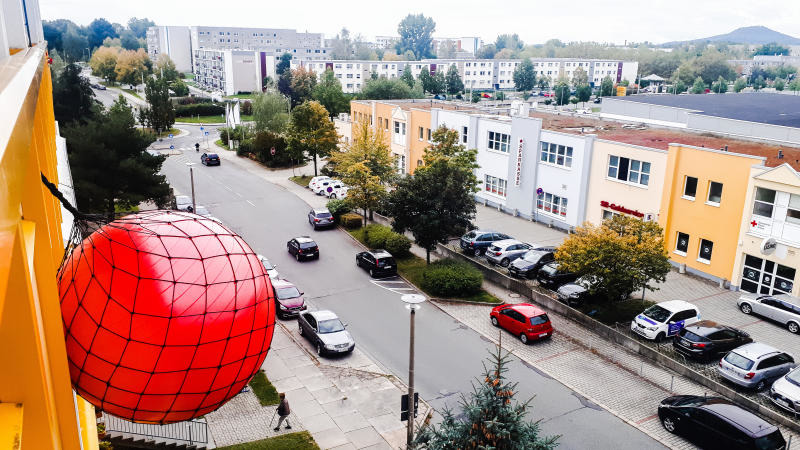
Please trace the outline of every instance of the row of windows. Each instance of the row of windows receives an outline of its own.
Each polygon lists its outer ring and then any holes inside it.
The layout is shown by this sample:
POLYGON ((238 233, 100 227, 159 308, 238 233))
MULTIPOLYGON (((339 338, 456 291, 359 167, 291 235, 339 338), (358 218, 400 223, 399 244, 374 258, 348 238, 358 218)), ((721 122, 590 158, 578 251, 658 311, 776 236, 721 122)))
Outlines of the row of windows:
POLYGON ((566 217, 567 211, 567 198, 559 196, 546 192, 537 198, 537 208, 539 211, 563 217, 566 217))
MULTIPOLYGON (((706 192, 706 203, 715 206, 719 206, 721 202, 723 188, 723 184, 718 182, 710 181, 709 180, 706 192)), ((684 183, 683 198, 693 201, 696 199, 698 184, 698 178, 689 176, 685 176, 684 183)))
POLYGON ((571 167, 573 155, 573 147, 545 142, 541 142, 541 161, 565 167, 571 167))
MULTIPOLYGON (((753 214, 763 217, 772 218, 774 210, 776 191, 758 187, 756 192, 753 209, 753 214)), ((786 214, 786 222, 798 225, 800 225, 800 195, 790 194, 789 202, 786 214)))
POLYGON ((429 142, 433 141, 432 140, 432 132, 430 128, 424 128, 420 125, 418 130, 419 134, 418 138, 420 141, 425 140, 429 142))
POLYGON ((488 136, 488 149, 507 153, 509 150, 510 135, 506 134, 497 132, 489 131, 488 136))
MULTIPOLYGON (((710 263, 712 256, 714 243, 709 240, 700 238, 699 242, 699 246, 697 260, 706 263, 710 263)), ((676 241, 675 253, 683 256, 687 256, 690 239, 690 235, 682 232, 677 232, 676 241)))
POLYGON ((485 175, 485 191, 504 197, 506 196, 507 188, 507 180, 502 179, 488 175, 485 175))

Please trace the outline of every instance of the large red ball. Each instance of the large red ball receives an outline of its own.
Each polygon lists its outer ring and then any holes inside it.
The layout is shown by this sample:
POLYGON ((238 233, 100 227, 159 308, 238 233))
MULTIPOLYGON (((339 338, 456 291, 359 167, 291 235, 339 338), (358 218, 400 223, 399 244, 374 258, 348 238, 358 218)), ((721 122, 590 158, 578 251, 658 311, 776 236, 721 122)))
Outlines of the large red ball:
POLYGON ((214 411, 239 392, 259 369, 265 359, 272 340, 275 314, 272 286, 257 256, 242 238, 217 222, 194 214, 175 211, 151 211, 125 217, 102 227, 77 246, 65 262, 59 274, 59 287, 69 366, 73 386, 78 393, 96 407, 119 417, 139 422, 168 423, 191 419, 214 411))

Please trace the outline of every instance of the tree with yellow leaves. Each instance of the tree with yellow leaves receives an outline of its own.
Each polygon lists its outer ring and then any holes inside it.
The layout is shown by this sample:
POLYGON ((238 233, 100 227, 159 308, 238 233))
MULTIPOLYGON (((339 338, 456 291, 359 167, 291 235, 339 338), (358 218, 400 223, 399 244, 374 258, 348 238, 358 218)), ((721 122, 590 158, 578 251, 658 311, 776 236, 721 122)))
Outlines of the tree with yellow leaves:
POLYGON ((120 51, 120 47, 111 47, 101 46, 96 49, 89 61, 89 65, 92 71, 92 75, 100 77, 109 82, 116 80, 117 76, 116 71, 115 71, 120 51))
POLYGON ((146 52, 141 48, 135 51, 131 50, 124 50, 120 52, 117 58, 117 63, 115 68, 116 78, 118 82, 133 85, 140 84, 143 80, 150 72, 152 65, 146 52))

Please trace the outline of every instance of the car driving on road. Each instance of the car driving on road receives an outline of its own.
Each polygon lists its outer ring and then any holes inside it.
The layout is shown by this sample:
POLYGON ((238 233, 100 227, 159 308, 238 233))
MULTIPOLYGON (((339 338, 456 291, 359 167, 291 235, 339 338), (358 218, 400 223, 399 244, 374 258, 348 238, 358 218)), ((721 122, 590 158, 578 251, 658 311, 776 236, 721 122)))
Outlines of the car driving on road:
POLYGON ((749 334, 743 331, 708 320, 703 320, 685 327, 679 331, 673 340, 673 348, 679 353, 699 361, 708 361, 716 358, 722 354, 753 341, 749 334))
POLYGON ((553 328, 548 316, 542 309, 534 305, 527 303, 521 303, 519 304, 505 304, 494 307, 490 314, 490 319, 493 325, 504 329, 508 331, 513 335, 518 337, 522 342, 526 344, 531 341, 543 339, 552 337, 553 328))
POLYGON ((393 276, 397 275, 397 265, 392 255, 385 250, 378 249, 361 252, 356 255, 356 265, 366 270, 371 277, 386 276, 393 276))
POLYGON ((346 325, 342 323, 336 314, 328 310, 305 312, 299 315, 298 319, 299 333, 310 340, 314 346, 318 355, 323 356, 329 353, 348 353, 353 351, 355 346, 355 342, 349 332, 345 330, 346 325))
POLYGON ((218 166, 221 164, 220 159, 218 155, 214 153, 203 153, 201 156, 201 163, 208 166, 216 165, 218 166))
POLYGON ((662 341, 664 338, 674 336, 683 327, 700 321, 700 314, 696 306, 685 301, 679 300, 672 300, 653 305, 634 318, 631 323, 631 330, 644 338, 658 342, 662 341))
POLYGON ((278 273, 277 269, 277 265, 273 265, 267 258, 262 255, 257 255, 257 256, 268 275, 271 280, 276 280, 280 279, 279 271, 278 273))
POLYGON ((737 348, 729 352, 721 359, 717 368, 717 373, 723 378, 733 383, 743 387, 760 391, 770 385, 774 380, 783 376, 796 366, 794 358, 790 355, 764 343, 754 342, 737 348))
POLYGON ((286 280, 273 280, 272 285, 275 293, 276 311, 278 318, 282 319, 286 319, 297 316, 301 312, 307 309, 304 302, 303 293, 293 284, 286 280))
POLYGON ((658 408, 658 416, 663 426, 668 432, 681 435, 704 448, 732 450, 785 450, 786 443, 779 429, 752 413, 723 398, 688 395, 677 395, 662 400, 658 408))
POLYGON ((316 230, 322 227, 331 227, 335 225, 334 218, 327 208, 315 208, 310 210, 308 214, 308 220, 310 225, 316 230))
POLYGON ((741 311, 746 314, 753 313, 779 323, 786 327, 789 331, 795 334, 800 333, 800 300, 794 297, 785 294, 779 295, 766 295, 746 294, 741 296, 737 303, 741 311))
POLYGON ((307 236, 301 236, 292 239, 287 242, 287 251, 294 256, 297 261, 300 261, 304 259, 319 259, 319 248, 314 240, 307 236))

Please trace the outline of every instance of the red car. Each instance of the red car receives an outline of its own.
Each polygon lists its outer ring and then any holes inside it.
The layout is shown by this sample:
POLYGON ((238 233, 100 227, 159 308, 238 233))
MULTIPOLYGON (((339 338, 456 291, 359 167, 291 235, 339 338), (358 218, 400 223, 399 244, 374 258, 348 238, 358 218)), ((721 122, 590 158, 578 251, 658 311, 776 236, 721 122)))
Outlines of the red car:
POLYGON ((505 304, 494 307, 490 314, 491 321, 494 326, 503 328, 519 338, 525 344, 532 340, 538 340, 552 337, 553 331, 552 325, 546 313, 540 308, 534 305, 526 303, 518 304, 505 304))
POLYGON ((271 282, 275 293, 276 313, 279 319, 288 319, 298 316, 300 312, 305 311, 307 307, 304 302, 303 296, 303 292, 300 292, 296 286, 288 281, 282 280, 272 280, 271 282))

